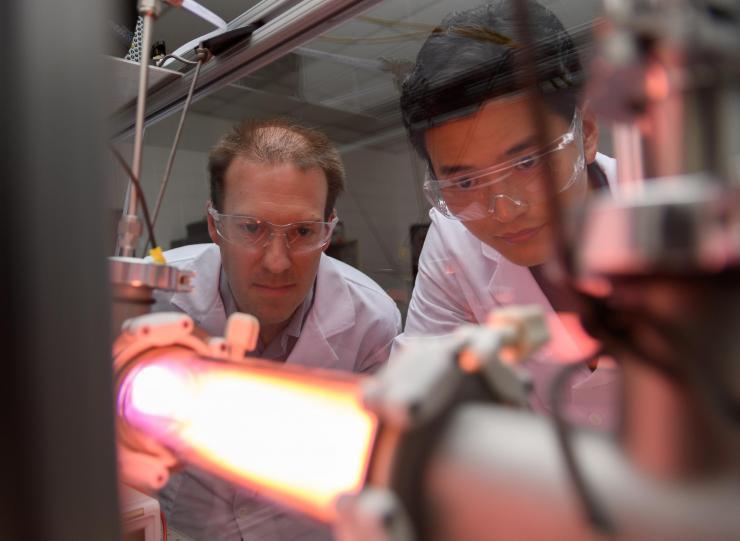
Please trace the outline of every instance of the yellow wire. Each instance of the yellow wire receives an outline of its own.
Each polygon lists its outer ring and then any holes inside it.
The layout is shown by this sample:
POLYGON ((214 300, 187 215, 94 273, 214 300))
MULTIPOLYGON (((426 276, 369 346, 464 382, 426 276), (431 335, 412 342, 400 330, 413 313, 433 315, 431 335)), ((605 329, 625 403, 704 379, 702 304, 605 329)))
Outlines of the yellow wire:
POLYGON ((158 246, 150 249, 149 254, 153 261, 158 264, 165 265, 166 261, 164 256, 162 248, 158 246))

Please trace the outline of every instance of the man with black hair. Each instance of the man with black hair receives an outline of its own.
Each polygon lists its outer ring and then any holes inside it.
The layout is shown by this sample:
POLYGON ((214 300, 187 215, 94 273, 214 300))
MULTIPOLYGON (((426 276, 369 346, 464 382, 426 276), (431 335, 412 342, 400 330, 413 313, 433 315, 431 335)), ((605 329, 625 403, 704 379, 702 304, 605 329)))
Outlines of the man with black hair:
MULTIPOLYGON (((403 334, 396 343, 403 344, 417 337, 449 333, 462 323, 483 323, 492 309, 509 304, 539 304, 549 312, 554 339, 543 359, 532 361, 529 367, 535 379, 535 407, 547 408, 548 385, 558 367, 553 358, 572 360, 594 350, 595 344, 578 325, 573 298, 546 273, 546 263, 554 256, 551 194, 563 210, 580 205, 592 194, 610 187, 615 167, 614 160, 597 153, 598 129, 595 117, 582 98, 582 66, 573 41, 553 12, 533 1, 527 1, 532 44, 525 50, 513 2, 501 0, 448 16, 428 38, 419 53, 414 68, 403 84, 401 103, 404 123, 414 146, 428 167, 424 190, 434 208, 430 212, 432 223, 419 261, 419 270, 403 334), (543 145, 531 110, 535 93, 527 84, 523 66, 527 58, 534 58, 536 81, 543 97, 547 143, 543 145), (545 181, 553 179, 555 186, 548 192, 545 181)), ((605 388, 613 389, 613 371, 598 370, 593 375, 586 368, 570 391, 576 414, 596 425, 604 424, 610 412, 611 398, 605 388)))

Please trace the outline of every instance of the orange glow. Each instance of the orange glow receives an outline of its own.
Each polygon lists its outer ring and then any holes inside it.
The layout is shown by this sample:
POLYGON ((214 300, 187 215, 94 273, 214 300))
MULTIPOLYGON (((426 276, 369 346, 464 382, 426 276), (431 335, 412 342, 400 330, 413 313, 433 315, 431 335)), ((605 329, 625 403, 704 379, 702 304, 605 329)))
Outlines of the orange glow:
POLYGON ((569 363, 595 353, 599 347, 599 342, 589 335, 582 326, 578 314, 571 312, 559 312, 546 315, 551 339, 545 347, 548 354, 548 358, 554 362, 569 363))
POLYGON ((645 76, 645 89, 648 96, 654 100, 661 100, 665 99, 669 96, 671 89, 671 85, 670 78, 665 66, 653 62, 646 73, 645 76))
POLYGON ((461 370, 467 373, 474 373, 481 369, 481 363, 477 355, 470 350, 466 349, 459 354, 458 364, 461 370))
POLYGON ((251 362, 237 365, 191 358, 185 359, 162 358, 145 364, 128 375, 121 386, 120 399, 121 411, 129 423, 173 448, 183 459, 323 521, 331 521, 335 515, 335 502, 340 495, 359 492, 363 485, 377 425, 377 419, 362 407, 357 377, 279 367, 263 362, 251 362))

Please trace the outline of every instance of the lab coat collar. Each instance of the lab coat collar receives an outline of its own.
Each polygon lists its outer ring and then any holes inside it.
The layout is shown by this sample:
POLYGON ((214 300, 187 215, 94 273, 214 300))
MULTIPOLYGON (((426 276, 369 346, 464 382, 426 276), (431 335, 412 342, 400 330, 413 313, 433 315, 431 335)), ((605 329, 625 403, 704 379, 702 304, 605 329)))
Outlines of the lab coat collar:
POLYGON ((171 303, 193 317, 195 323, 207 332, 215 336, 220 336, 224 332, 226 320, 225 308, 219 292, 221 265, 220 248, 214 244, 209 246, 198 255, 180 268, 184 270, 189 270, 195 273, 192 283, 194 289, 190 292, 175 293, 171 299, 171 303))
MULTIPOLYGON (((339 272, 331 258, 322 254, 319 265, 314 294, 314 301, 302 329, 301 334, 286 362, 325 368, 341 368, 338 355, 329 341, 334 336, 354 326, 356 318, 354 303, 344 277, 339 272)), ((221 264, 220 250, 217 245, 212 245, 180 268, 197 271, 193 281, 194 290, 188 293, 176 293, 171 299, 171 303, 188 314, 198 314, 194 317, 195 323, 211 334, 217 336, 223 334, 226 321, 225 309, 219 291, 221 264)))
MULTIPOLYGON (((549 312, 554 312, 551 304, 540 288, 529 269, 515 264, 509 261, 493 248, 485 243, 480 242, 482 255, 493 262, 493 271, 488 286, 489 291, 502 305, 521 304, 536 304, 547 308, 549 312)), ((616 183, 616 160, 597 152, 596 161, 603 170, 609 183, 609 188, 613 193, 616 183)))
POLYGON ((301 335, 288 359, 289 363, 297 363, 306 366, 328 369, 342 369, 336 349, 340 344, 335 340, 330 344, 329 339, 353 327, 356 320, 355 306, 344 277, 337 270, 332 259, 322 253, 317 276, 314 302, 301 335))
POLYGON ((330 337, 355 326, 355 307, 346 280, 336 267, 333 260, 322 253, 318 271, 315 296, 312 313, 319 323, 324 335, 330 337), (331 302, 315 302, 320 297, 331 302))
POLYGON ((528 268, 512 263, 493 248, 484 243, 480 243, 483 256, 493 262, 493 271, 488 286, 489 293, 502 305, 525 305, 534 304, 546 307, 549 312, 553 311, 551 304, 542 291, 528 268))

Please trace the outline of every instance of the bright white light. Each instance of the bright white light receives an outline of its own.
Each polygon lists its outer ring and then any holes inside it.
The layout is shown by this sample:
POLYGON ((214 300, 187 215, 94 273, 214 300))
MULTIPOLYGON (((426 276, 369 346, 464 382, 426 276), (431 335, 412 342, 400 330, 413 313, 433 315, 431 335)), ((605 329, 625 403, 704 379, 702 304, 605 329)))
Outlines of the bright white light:
POLYGON ((186 407, 188 399, 188 386, 182 374, 165 366, 149 365, 144 367, 137 373, 132 381, 130 396, 131 405, 138 413, 158 417, 166 417, 176 420, 182 415, 186 407))
POLYGON ((259 490, 264 494, 322 520, 330 521, 334 518, 336 501, 339 495, 358 492, 363 484, 377 425, 377 419, 362 407, 357 379, 343 378, 285 371, 260 364, 235 365, 192 359, 178 359, 178 368, 187 370, 187 377, 172 365, 172 359, 163 359, 132 375, 130 408, 125 412, 128 421, 155 437, 160 436, 185 459, 237 483, 259 490), (152 416, 176 421, 174 431, 172 423, 152 423, 152 416))

